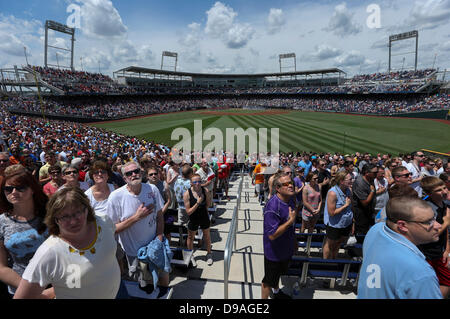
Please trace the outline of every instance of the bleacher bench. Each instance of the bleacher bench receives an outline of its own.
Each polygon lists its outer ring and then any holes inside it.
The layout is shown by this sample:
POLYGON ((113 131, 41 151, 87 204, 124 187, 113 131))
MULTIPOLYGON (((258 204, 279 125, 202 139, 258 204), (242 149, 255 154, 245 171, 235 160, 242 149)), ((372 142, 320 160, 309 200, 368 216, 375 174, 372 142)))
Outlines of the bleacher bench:
POLYGON ((304 286, 307 282, 307 278, 314 278, 337 279, 338 285, 345 286, 351 278, 354 280, 354 286, 356 286, 359 278, 359 271, 362 263, 360 260, 344 259, 328 259, 295 256, 293 256, 287 274, 291 276, 300 276, 300 284, 304 286))
MULTIPOLYGON (((316 248, 320 250, 322 249, 326 239, 326 233, 323 232, 319 233, 296 233, 296 237, 299 241, 298 242, 298 248, 305 248, 305 253, 309 256, 311 252, 311 248, 316 248), (306 237, 306 241, 304 240, 306 237)), ((347 246, 346 243, 341 244, 341 249, 345 249, 350 247, 353 249, 357 249, 362 250, 362 243, 365 236, 357 236, 358 241, 359 242, 352 246, 347 246)))

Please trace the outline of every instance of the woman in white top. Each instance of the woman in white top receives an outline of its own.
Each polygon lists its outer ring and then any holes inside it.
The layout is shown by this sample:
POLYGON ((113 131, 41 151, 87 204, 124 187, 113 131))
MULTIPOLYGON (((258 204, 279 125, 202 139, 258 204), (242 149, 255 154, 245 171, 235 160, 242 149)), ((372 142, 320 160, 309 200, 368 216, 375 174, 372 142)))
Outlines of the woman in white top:
POLYGON ((89 172, 89 176, 91 176, 94 182, 94 185, 88 189, 85 193, 89 200, 96 214, 107 215, 107 210, 108 198, 111 192, 115 190, 114 185, 107 183, 110 172, 108 166, 105 162, 101 161, 95 161, 90 168, 89 172))
POLYGON ((61 186, 60 189, 64 188, 77 187, 84 191, 85 191, 89 188, 89 184, 86 182, 80 182, 79 179, 79 173, 78 169, 74 166, 70 165, 71 166, 66 166, 62 169, 63 177, 64 181, 65 181, 64 185, 61 186))
POLYGON ((48 285, 52 284, 57 299, 112 299, 116 297, 120 284, 120 271, 116 256, 116 242, 114 236, 115 228, 108 216, 96 216, 85 194, 77 187, 67 187, 58 191, 52 196, 47 205, 47 214, 44 221, 48 228, 50 236, 38 249, 25 270, 14 298, 18 299, 25 298, 34 299, 47 297, 42 293, 48 285))

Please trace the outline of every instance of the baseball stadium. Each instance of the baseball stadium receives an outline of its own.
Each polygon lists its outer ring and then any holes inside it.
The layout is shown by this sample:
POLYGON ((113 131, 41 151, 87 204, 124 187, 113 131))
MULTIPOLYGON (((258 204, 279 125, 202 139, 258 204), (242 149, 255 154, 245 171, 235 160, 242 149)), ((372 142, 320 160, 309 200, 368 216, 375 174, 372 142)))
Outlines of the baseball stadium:
MULTIPOLYGON (((51 20, 45 21, 43 64, 14 65, 0 69, 0 186, 2 190, 0 224, 0 299, 50 297, 63 298, 170 299, 174 300, 237 299, 242 301, 269 297, 275 299, 362 299, 361 280, 367 239, 378 221, 372 212, 367 230, 357 218, 367 209, 359 204, 370 197, 377 212, 385 210, 391 193, 386 190, 398 184, 396 167, 403 167, 411 179, 408 184, 423 201, 432 195, 421 181, 432 178, 448 184, 450 149, 450 83, 447 68, 417 68, 420 52, 417 45, 420 30, 415 30, 391 35, 387 44, 389 67, 385 72, 352 75, 343 67, 297 70, 297 53, 278 53, 274 63, 279 72, 257 73, 190 72, 176 70, 183 53, 162 51, 160 68, 149 68, 142 65, 124 64, 111 74, 85 71, 74 66, 76 28, 51 20), (281 198, 296 198, 297 215, 291 218, 288 210, 287 216, 295 246, 280 276, 272 275, 281 270, 271 263, 266 214, 277 196, 281 198), (334 181, 345 170, 352 177, 353 187, 349 187, 353 208, 353 229, 337 247, 334 255, 330 253, 329 180, 334 181), (15 248, 14 226, 20 234, 28 230, 12 224, 33 219, 18 212, 31 206, 36 208, 45 203, 41 223, 51 232, 23 258, 21 249, 15 248), (71 287, 64 274, 67 264, 54 264, 62 279, 46 274, 42 263, 51 262, 49 239, 70 247, 54 251, 63 259, 92 262, 95 267, 81 269, 82 277, 71 287), (415 40, 415 64, 409 69, 391 63, 391 45, 406 40, 415 40), (297 191, 321 197, 314 209, 306 202, 314 200, 303 194, 288 196, 283 187, 289 184, 297 191), (70 49, 50 45, 49 38, 56 33, 69 37, 70 49), (87 221, 76 234, 74 223, 86 215, 76 208, 87 200, 87 221), (68 66, 55 65, 50 50, 63 50, 68 66), (165 246, 160 257, 149 253, 158 237, 165 246), (142 224, 150 225, 155 222, 152 238, 142 239, 142 224), (131 208, 141 189, 151 192, 141 205, 131 208), (110 254, 101 258, 115 264, 109 267, 95 258, 95 253, 108 249, 110 254), (216 145, 207 156, 194 156, 214 139, 216 145), (371 195, 358 203, 363 178, 371 195), (45 195, 45 200, 26 195, 28 187, 45 195), (195 138, 180 148, 181 135, 177 131, 195 138), (96 220, 93 240, 87 240, 92 220, 96 220), (304 218, 305 207, 319 216, 304 218), (286 61, 295 63, 287 72, 283 66, 286 61), (173 162, 177 153, 184 155, 182 162, 173 162), (207 220, 195 217, 202 211, 207 220), (270 160, 258 156, 267 152, 270 160), (419 167, 418 175, 409 168, 419 167), (67 207, 57 201, 70 201, 67 207), (281 183, 288 176, 292 177, 289 182, 281 183)), ((449 226, 448 218, 435 213, 434 222, 449 226)), ((446 291, 438 275, 442 296, 448 298, 446 291)), ((181 302, 175 311, 189 312, 181 302)), ((444 206, 450 197, 445 189, 444 206)))

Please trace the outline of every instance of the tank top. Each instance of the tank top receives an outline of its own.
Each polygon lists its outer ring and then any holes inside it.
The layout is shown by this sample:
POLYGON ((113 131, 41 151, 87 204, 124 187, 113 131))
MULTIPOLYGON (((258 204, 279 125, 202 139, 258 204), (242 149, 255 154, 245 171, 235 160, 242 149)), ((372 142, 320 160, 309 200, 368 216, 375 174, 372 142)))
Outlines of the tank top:
MULTIPOLYGON (((206 195, 204 187, 201 187, 202 191, 204 198, 204 199, 200 205, 198 207, 190 216, 190 218, 202 216, 204 213, 207 217, 208 213, 206 205, 206 195)), ((188 189, 189 195, 190 206, 191 208, 197 203, 197 199, 194 196, 192 192, 191 188, 188 189)))
MULTIPOLYGON (((309 185, 308 185, 306 189, 307 192, 307 203, 315 209, 317 209, 318 205, 320 201, 321 192, 319 191, 317 191, 309 185)), ((307 213, 308 214, 312 214, 312 212, 307 209, 306 206, 303 206, 303 212, 307 213)), ((305 190, 305 189, 303 190, 304 192, 305 190)))

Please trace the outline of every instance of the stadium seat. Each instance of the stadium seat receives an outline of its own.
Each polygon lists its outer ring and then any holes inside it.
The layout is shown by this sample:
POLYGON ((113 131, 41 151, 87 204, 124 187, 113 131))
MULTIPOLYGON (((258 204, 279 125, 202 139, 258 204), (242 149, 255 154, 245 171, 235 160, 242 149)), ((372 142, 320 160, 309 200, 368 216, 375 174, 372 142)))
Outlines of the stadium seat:
POLYGON ((308 277, 314 279, 314 278, 337 279, 338 285, 343 286, 347 285, 347 284, 350 279, 354 280, 353 285, 356 287, 359 276, 359 270, 363 261, 358 260, 344 259, 328 259, 305 257, 293 256, 288 271, 288 275, 293 276, 300 276, 300 285, 306 285, 308 277))

